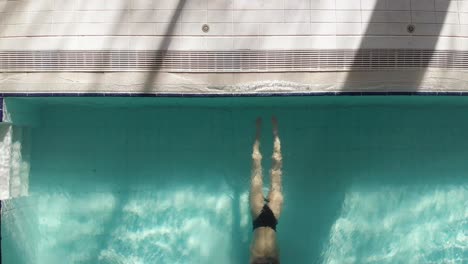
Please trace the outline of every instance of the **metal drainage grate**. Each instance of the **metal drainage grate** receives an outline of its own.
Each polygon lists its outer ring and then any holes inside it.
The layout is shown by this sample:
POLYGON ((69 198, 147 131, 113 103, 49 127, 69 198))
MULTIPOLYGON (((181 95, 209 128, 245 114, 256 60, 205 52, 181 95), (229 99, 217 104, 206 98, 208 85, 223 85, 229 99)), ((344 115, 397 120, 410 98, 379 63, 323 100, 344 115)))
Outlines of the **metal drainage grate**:
POLYGON ((368 49, 364 50, 273 50, 269 51, 261 50, 213 51, 153 51, 149 50, 141 51, 0 51, 0 72, 58 72, 65 71, 88 72, 144 71, 191 72, 268 72, 299 71, 342 71, 365 70, 394 70, 423 68, 468 69, 468 52, 461 51, 407 50, 397 49, 368 49))

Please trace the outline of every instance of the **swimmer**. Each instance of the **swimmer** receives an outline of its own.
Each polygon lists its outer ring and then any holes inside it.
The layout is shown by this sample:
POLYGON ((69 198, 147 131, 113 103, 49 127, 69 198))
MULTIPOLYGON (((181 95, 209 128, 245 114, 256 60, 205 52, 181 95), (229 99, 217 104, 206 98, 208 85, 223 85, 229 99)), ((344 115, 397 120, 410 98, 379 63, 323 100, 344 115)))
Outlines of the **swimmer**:
POLYGON ((250 202, 251 211, 253 222, 253 239, 250 250, 250 264, 279 264, 279 250, 276 238, 276 226, 281 213, 283 201, 281 177, 282 177, 282 159, 280 141, 278 133, 278 125, 277 120, 274 116, 272 119, 273 127, 274 143, 272 159, 273 159, 272 167, 270 171, 271 185, 267 199, 264 198, 262 189, 263 185, 261 160, 262 156, 259 149, 259 145, 261 122, 260 117, 256 121, 256 136, 253 148, 252 158, 253 158, 251 179, 250 202))

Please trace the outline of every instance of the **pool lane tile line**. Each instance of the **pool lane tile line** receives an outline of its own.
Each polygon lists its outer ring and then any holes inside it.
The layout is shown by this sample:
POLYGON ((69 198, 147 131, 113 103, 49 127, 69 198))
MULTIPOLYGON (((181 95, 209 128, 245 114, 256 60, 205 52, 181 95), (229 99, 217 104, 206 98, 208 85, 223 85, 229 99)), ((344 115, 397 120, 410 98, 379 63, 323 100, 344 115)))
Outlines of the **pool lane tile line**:
MULTIPOLYGON (((0 97, 0 123, 3 122, 3 104, 4 102, 3 97, 0 97)), ((1 205, 0 207, 1 209, 1 205)))
MULTIPOLYGON (((468 96, 468 92, 419 92, 415 91, 401 92, 362 92, 340 91, 338 92, 321 92, 305 93, 301 92, 295 93, 232 93, 214 94, 206 93, 208 94, 186 93, 22 93, 18 92, 12 93, 0 93, 0 98, 2 102, 1 106, 3 109, 3 99, 6 97, 208 97, 206 98, 215 97, 280 97, 303 96, 307 97, 312 96, 468 96)), ((2 115, 0 120, 4 120, 2 115)))

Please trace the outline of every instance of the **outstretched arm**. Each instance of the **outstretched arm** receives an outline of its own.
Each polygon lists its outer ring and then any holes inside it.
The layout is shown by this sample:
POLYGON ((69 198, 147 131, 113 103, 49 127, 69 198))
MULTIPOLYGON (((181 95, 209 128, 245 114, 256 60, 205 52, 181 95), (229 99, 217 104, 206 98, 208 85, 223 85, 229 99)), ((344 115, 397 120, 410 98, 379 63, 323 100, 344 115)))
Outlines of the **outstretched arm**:
POLYGON ((278 129, 278 123, 276 117, 272 118, 273 127, 274 143, 273 150, 272 163, 272 167, 270 171, 271 182, 271 186, 269 194, 269 206, 277 219, 280 217, 282 208, 283 201, 282 186, 282 164, 281 143, 279 138, 278 129))
POLYGON ((252 160, 251 184, 250 195, 250 205, 251 209, 252 217, 255 218, 260 214, 264 204, 264 200, 262 188, 263 188, 262 171, 262 166, 261 164, 262 156, 259 148, 260 142, 259 142, 261 130, 261 118, 257 118, 256 123, 256 135, 253 147, 252 160))

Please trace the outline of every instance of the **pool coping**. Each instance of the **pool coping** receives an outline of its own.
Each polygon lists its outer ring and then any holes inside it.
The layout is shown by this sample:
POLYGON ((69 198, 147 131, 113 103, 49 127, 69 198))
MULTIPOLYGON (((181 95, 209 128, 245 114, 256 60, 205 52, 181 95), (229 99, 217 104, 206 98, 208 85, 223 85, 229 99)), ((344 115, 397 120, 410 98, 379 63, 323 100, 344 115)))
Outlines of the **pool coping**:
POLYGON ((7 97, 209 97, 207 98, 216 97, 275 97, 308 96, 468 96, 468 91, 406 91, 371 92, 353 91, 331 91, 329 92, 273 92, 251 93, 128 93, 130 92, 118 93, 113 92, 111 93, 84 92, 66 93, 44 92, 31 93, 19 92, 10 92, 0 93, 0 99, 7 97))

